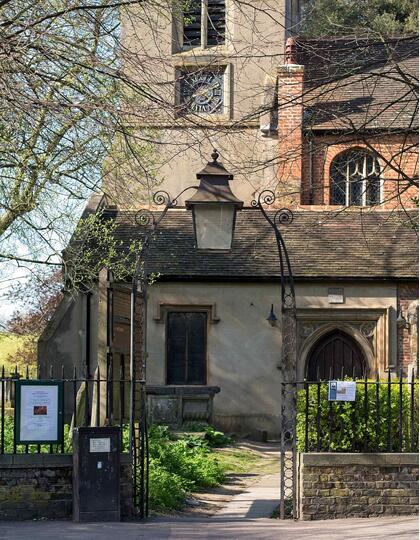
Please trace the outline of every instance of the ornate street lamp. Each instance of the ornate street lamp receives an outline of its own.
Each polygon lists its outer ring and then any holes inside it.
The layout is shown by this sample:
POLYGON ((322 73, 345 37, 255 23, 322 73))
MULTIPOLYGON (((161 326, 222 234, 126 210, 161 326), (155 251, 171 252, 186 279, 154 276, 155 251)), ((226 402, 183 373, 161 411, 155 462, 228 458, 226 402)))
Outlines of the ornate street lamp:
POLYGON ((208 163, 204 169, 197 173, 197 177, 200 181, 198 188, 192 197, 186 201, 186 208, 192 211, 196 246, 198 249, 223 251, 230 250, 232 245, 237 210, 242 210, 243 202, 232 193, 229 182, 233 177, 218 160, 219 155, 215 149, 211 156, 213 161, 208 163))
MULTIPOLYGON (((147 517, 148 484, 147 430, 146 407, 146 363, 147 353, 146 338, 148 269, 147 264, 147 253, 150 243, 160 223, 169 209, 176 207, 181 196, 186 192, 194 189, 195 193, 185 202, 186 208, 192 211, 196 248, 200 250, 221 252, 229 251, 232 247, 237 211, 243 209, 243 202, 232 193, 229 183, 233 177, 218 160, 219 155, 215 149, 211 155, 212 159, 197 175, 200 185, 187 187, 174 199, 165 191, 154 193, 153 200, 156 205, 165 207, 157 217, 151 210, 143 209, 136 213, 135 221, 144 231, 141 250, 137 254, 134 274, 132 281, 131 307, 130 358, 131 397, 130 437, 134 471, 134 492, 138 494, 136 504, 139 510, 140 517, 147 517), (136 421, 137 410, 136 399, 139 400, 140 419, 136 421), (135 385, 136 381, 140 383, 140 391, 137 398, 135 385)), ((293 470, 292 477, 296 478, 296 444, 295 423, 296 387, 291 393, 287 392, 287 381, 295 381, 296 361, 296 315, 295 296, 291 266, 285 244, 279 226, 292 222, 293 215, 290 210, 283 208, 272 214, 268 214, 265 207, 273 204, 276 198, 274 192, 265 190, 250 205, 259 210, 274 231, 278 250, 281 284, 282 372, 281 405, 281 468, 283 473, 290 463, 293 470), (292 444, 292 458, 286 461, 286 448, 292 444), (291 417, 284 412, 290 409, 294 411, 291 417)), ((280 516, 284 517, 285 511, 286 487, 282 482, 281 487, 280 516)), ((274 326, 277 319, 272 307, 268 322, 274 326)))

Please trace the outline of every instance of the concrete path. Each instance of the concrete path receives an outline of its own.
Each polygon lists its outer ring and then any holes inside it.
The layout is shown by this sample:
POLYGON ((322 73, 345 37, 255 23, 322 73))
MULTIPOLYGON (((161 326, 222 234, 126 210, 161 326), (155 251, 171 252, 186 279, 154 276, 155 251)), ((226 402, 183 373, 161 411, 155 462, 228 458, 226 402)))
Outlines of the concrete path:
POLYGON ((418 540, 418 521, 417 517, 399 518, 387 518, 355 519, 307 522, 292 522, 269 519, 209 519, 205 520, 183 519, 153 519, 144 524, 131 522, 121 523, 76 524, 71 522, 17 522, 0 524, 0 539, 9 540, 153 540, 187 540, 191 539, 232 540, 357 540, 418 540))
POLYGON ((221 519, 222 520, 254 519, 261 518, 270 518, 278 503, 280 489, 279 484, 279 474, 274 475, 266 475, 261 477, 258 482, 246 488, 244 492, 237 495, 213 516, 211 520, 221 519))

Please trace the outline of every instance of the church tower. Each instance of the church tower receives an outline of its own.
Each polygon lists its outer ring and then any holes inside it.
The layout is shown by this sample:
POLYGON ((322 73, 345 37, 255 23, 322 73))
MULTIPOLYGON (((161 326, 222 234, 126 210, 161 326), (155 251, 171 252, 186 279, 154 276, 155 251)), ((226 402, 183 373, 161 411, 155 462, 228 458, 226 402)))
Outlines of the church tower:
MULTIPOLYGON (((138 194, 142 189, 145 203, 155 189, 164 189, 174 195, 194 183, 195 173, 209 157, 213 147, 217 148, 226 167, 234 176, 233 191, 248 205, 255 193, 264 187, 272 187, 276 177, 273 155, 277 152, 277 142, 260 129, 260 120, 267 108, 276 105, 264 102, 264 86, 271 76, 274 81, 276 67, 284 63, 284 44, 287 36, 295 30, 299 19, 299 2, 295 0, 258 0, 250 2, 239 0, 169 0, 158 2, 145 0, 123 14, 122 54, 123 68, 135 86, 137 96, 130 105, 130 121, 136 138, 144 144, 149 170, 144 175, 140 169, 126 191, 128 206, 138 204, 138 194)), ((108 177, 104 189, 112 194, 119 190, 108 177)))

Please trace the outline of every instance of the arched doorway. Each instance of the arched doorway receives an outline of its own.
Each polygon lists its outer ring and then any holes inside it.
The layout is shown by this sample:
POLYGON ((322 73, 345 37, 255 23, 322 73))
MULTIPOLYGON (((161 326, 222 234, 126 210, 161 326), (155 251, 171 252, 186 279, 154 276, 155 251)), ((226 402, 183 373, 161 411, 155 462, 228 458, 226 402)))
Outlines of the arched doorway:
POLYGON ((367 365, 365 357, 358 343, 349 335, 339 330, 335 330, 323 336, 315 344, 309 354, 307 363, 306 376, 307 380, 317 380, 318 375, 321 380, 341 378, 343 376, 352 377, 354 375, 359 378, 363 376, 367 365))

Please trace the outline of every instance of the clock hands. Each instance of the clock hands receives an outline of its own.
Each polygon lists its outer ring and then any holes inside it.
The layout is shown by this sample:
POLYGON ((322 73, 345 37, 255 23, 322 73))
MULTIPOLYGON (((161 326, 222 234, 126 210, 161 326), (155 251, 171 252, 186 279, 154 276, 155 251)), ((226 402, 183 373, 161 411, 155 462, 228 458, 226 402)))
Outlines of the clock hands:
POLYGON ((181 99, 189 110, 196 113, 223 113, 223 83, 219 76, 212 73, 198 76, 185 77, 181 82, 181 99))
POLYGON ((203 86, 193 93, 192 98, 193 99, 196 97, 204 97, 210 91, 215 89, 219 87, 220 89, 220 83, 216 82, 209 86, 203 86))

